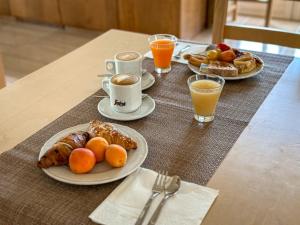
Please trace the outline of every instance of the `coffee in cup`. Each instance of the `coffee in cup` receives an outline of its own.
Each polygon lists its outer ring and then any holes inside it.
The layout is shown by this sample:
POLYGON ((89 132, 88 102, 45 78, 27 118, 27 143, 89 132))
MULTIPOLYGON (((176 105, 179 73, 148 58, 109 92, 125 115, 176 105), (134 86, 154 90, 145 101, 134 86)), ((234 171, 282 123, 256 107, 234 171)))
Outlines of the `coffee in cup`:
POLYGON ((127 52, 122 52, 118 53, 115 55, 113 60, 106 60, 106 70, 111 73, 114 74, 131 74, 139 76, 142 76, 143 71, 142 69, 142 65, 143 57, 140 53, 133 51, 125 51, 127 52))
POLYGON ((120 53, 119 53, 116 55, 116 59, 124 61, 129 61, 134 60, 140 57, 140 55, 136 52, 122 52, 120 53))
POLYGON ((131 85, 137 83, 139 79, 137 76, 129 74, 118 74, 120 75, 116 75, 112 77, 111 82, 116 85, 131 85))
POLYGON ((128 74, 116 74, 110 78, 102 80, 102 87, 107 94, 109 95, 110 99, 110 105, 113 110, 119 112, 123 113, 127 113, 132 112, 136 110, 141 106, 142 102, 141 78, 140 76, 128 74))

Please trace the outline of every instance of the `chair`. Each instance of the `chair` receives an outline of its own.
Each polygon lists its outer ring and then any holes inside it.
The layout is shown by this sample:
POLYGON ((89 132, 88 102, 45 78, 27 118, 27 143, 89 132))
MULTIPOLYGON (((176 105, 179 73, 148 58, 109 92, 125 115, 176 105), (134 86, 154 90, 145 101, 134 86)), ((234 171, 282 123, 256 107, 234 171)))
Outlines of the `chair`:
POLYGON ((287 32, 275 29, 268 28, 262 27, 264 28, 253 26, 248 26, 226 25, 227 12, 228 4, 228 0, 215 0, 214 16, 213 25, 213 35, 212 39, 213 43, 219 43, 224 41, 224 39, 244 40, 249 41, 259 42, 285 46, 295 48, 300 48, 300 34, 298 33, 287 32))
POLYGON ((6 86, 5 82, 5 78, 4 69, 2 58, 0 53, 0 89, 6 86))
POLYGON ((233 0, 229 6, 228 9, 228 13, 232 13, 232 20, 235 21, 237 17, 238 1, 251 2, 266 4, 267 4, 265 18, 265 27, 268 27, 270 25, 271 13, 272 4, 273 0, 233 0))

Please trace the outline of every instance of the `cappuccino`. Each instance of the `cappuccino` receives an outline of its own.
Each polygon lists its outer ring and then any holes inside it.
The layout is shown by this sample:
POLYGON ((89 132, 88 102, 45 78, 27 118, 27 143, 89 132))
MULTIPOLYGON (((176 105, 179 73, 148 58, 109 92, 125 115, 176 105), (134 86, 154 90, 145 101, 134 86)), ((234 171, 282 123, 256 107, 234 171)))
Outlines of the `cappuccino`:
POLYGON ((137 83, 139 81, 139 77, 135 75, 125 74, 117 74, 119 75, 115 75, 111 78, 111 82, 116 85, 131 85, 137 83))
POLYGON ((129 61, 134 60, 140 57, 138 53, 134 52, 124 52, 120 53, 116 55, 116 59, 123 61, 129 61))

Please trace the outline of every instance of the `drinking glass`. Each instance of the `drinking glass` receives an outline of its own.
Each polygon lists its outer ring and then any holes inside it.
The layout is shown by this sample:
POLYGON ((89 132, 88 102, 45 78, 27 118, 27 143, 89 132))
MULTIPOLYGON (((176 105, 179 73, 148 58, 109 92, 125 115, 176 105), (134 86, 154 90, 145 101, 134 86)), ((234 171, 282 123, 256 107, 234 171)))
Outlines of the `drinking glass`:
POLYGON ((215 111, 222 89, 224 85, 225 81, 222 77, 214 75, 193 75, 189 77, 187 82, 190 90, 193 105, 194 109, 194 118, 199 122, 209 122, 213 120, 215 111))
POLYGON ((164 34, 157 34, 149 37, 148 39, 153 56, 154 60, 155 70, 158 73, 167 73, 171 71, 171 60, 175 46, 176 46, 177 39, 174 35, 164 34))

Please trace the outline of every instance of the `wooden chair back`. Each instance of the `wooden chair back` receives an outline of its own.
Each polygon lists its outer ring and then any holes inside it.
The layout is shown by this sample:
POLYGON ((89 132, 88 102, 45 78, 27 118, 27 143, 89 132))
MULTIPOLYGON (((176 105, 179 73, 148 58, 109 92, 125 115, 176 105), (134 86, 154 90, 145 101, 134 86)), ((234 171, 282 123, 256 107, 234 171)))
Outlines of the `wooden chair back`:
POLYGON ((0 55, 0 89, 6 86, 5 79, 4 69, 3 62, 1 54, 0 55))
POLYGON ((259 42, 285 46, 295 48, 300 48, 300 34, 298 33, 287 32, 275 29, 263 27, 247 26, 227 25, 226 23, 228 4, 228 0, 215 0, 214 14, 213 29, 213 43, 218 43, 222 42, 226 39, 242 40, 259 42))

